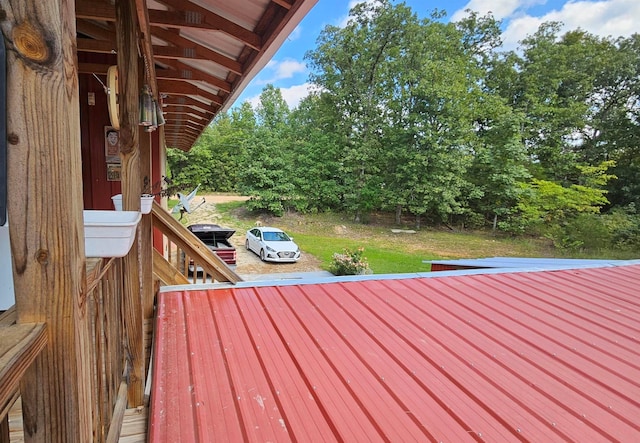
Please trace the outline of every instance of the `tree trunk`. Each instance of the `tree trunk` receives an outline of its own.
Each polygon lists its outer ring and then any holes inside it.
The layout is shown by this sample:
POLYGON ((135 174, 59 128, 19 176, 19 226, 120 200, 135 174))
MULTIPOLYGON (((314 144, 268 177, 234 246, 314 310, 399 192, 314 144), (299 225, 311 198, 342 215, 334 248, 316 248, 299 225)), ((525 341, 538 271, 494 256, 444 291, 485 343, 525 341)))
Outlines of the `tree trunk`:
POLYGON ((403 209, 402 205, 399 205, 399 203, 396 207, 395 217, 395 221, 396 225, 401 225, 402 223, 402 209, 403 209))

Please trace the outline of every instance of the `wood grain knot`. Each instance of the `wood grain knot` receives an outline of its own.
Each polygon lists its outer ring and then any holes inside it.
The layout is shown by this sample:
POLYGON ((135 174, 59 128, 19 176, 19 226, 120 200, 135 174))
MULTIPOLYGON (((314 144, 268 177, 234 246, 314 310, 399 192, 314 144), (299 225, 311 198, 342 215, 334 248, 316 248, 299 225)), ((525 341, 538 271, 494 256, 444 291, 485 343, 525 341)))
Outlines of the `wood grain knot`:
POLYGON ((49 251, 44 249, 41 249, 37 251, 36 255, 36 259, 38 263, 43 264, 43 265, 48 263, 49 255, 49 251))
POLYGON ((45 38, 38 30, 38 29, 29 23, 25 22, 13 28, 12 35, 15 47, 20 54, 24 57, 38 63, 42 63, 48 60, 50 56, 50 51, 45 38))
POLYGON ((7 139, 9 144, 14 145, 15 145, 19 144, 20 140, 19 136, 16 134, 12 132, 13 133, 8 134, 7 139))

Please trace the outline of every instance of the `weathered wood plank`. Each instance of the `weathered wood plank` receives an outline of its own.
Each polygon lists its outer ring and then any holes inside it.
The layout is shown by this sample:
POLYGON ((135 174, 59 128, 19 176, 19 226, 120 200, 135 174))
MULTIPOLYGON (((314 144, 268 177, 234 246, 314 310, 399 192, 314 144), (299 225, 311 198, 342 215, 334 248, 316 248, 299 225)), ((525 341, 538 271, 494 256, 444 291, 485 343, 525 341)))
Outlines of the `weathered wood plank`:
POLYGON ((26 323, 7 326, 0 326, 0 335, 2 339, 0 343, 0 418, 7 414, 16 396, 22 378, 30 366, 47 344, 47 334, 46 325, 42 323, 26 323))
POLYGON ((80 144, 79 93, 75 46, 76 34, 74 1, 6 0, 2 2, 3 16, 3 31, 7 44, 7 84, 8 179, 10 232, 17 319, 17 323, 47 323, 48 343, 22 378, 21 390, 25 416, 25 434, 29 441, 92 441, 89 342, 89 329, 84 288, 85 280, 85 261, 83 231, 82 165, 80 144))
MULTIPOLYGON (((219 281, 227 281, 237 283, 243 279, 231 269, 214 253, 194 235, 185 228, 180 222, 176 220, 166 211, 158 205, 154 203, 152 211, 154 227, 158 229, 189 256, 199 259, 198 263, 202 267, 204 272, 212 276, 219 281)), ((175 260, 179 260, 178 256, 175 260)))
POLYGON ((117 443, 119 439, 124 415, 126 410, 127 400, 127 384, 123 381, 120 386, 109 429, 105 442, 108 443, 117 443))
MULTIPOLYGON (((133 0, 118 0, 116 6, 117 62, 119 69, 119 87, 121 180, 123 199, 123 209, 140 211, 140 196, 142 192, 142 177, 140 177, 139 124, 139 101, 140 86, 138 80, 138 28, 136 7, 133 0)), ((124 317, 127 359, 130 364, 130 371, 128 375, 129 406, 142 406, 144 394, 144 373, 145 361, 144 357, 142 324, 143 320, 142 303, 140 290, 139 245, 137 240, 123 260, 125 281, 124 300, 124 317)), ((139 236, 142 228, 138 227, 137 237, 139 236)))
POLYGON ((153 259, 154 275, 161 280, 166 285, 171 285, 190 284, 189 280, 178 270, 165 259, 158 251, 154 250, 153 259))
POLYGON ((127 409, 124 418, 120 435, 119 443, 144 443, 147 441, 146 437, 147 433, 148 417, 148 407, 140 407, 138 408, 127 409))

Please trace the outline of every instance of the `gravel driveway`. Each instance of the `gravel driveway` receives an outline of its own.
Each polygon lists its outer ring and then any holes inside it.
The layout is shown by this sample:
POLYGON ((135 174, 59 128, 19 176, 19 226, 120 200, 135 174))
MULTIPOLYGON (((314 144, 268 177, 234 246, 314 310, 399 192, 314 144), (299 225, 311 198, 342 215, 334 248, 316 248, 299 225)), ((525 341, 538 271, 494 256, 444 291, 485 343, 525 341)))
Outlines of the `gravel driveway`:
MULTIPOLYGON (((303 249, 300 260, 295 263, 276 263, 262 262, 257 255, 245 248, 245 230, 232 226, 227 226, 232 229, 236 229, 236 233, 230 238, 230 242, 237 248, 237 264, 234 271, 249 281, 265 274, 276 274, 310 272, 317 272, 321 275, 332 275, 320 269, 320 261, 312 256, 305 254, 303 249)), ((216 204, 225 202, 246 200, 246 197, 227 195, 210 194, 204 196, 205 202, 193 212, 184 216, 187 220, 187 224, 202 223, 209 223, 220 224, 220 217, 216 210, 216 204)), ((201 197, 199 194, 193 201, 200 201, 201 197)))

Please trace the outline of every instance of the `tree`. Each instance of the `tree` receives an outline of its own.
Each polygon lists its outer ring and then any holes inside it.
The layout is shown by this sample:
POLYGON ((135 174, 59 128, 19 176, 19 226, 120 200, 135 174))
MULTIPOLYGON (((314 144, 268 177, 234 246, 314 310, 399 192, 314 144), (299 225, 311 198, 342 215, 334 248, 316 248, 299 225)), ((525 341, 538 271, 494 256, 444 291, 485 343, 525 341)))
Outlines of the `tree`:
POLYGON ((251 196, 247 206, 252 210, 266 210, 280 216, 290 207, 295 199, 295 190, 292 173, 293 167, 290 148, 291 139, 288 124, 289 109, 281 95, 280 90, 269 84, 262 92, 256 114, 257 125, 252 135, 249 139, 238 176, 239 180, 239 191, 245 195, 251 196))

